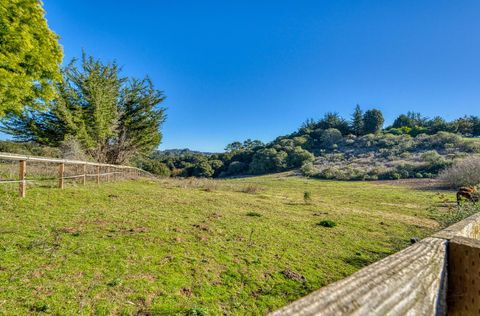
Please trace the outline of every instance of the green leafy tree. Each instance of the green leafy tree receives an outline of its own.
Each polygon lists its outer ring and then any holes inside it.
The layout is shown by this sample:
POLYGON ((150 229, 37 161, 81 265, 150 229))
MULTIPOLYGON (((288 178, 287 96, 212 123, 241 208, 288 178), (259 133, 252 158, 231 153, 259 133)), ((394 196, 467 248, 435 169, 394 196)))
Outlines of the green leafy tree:
POLYGON ((50 101, 55 95, 54 82, 61 80, 59 64, 62 60, 62 51, 58 41, 58 36, 50 30, 45 19, 41 2, 37 0, 0 0, 0 117, 13 113, 19 114, 26 105, 35 108, 40 108, 44 102, 50 101))
POLYGON ((401 114, 395 119, 392 125, 392 128, 413 127, 413 123, 407 115, 403 114, 401 114))
POLYGON ((273 148, 265 148, 261 149, 254 154, 252 161, 250 165, 250 172, 254 174, 265 174, 263 173, 282 171, 286 167, 286 163, 287 153, 283 151, 278 151, 273 148))
POLYGON ((288 152, 287 160, 287 164, 288 168, 298 168, 302 166, 305 163, 314 161, 314 155, 308 151, 303 149, 302 148, 297 146, 292 151, 288 152))
POLYGON ((228 174, 231 175, 241 174, 247 172, 248 170, 248 166, 246 163, 238 161, 232 161, 229 165, 227 171, 228 174))
POLYGON ((383 115, 381 111, 376 109, 372 109, 367 111, 366 111, 363 117, 364 131, 365 134, 368 134, 373 133, 371 134, 379 133, 382 129, 384 123, 384 119, 383 115))
POLYGON ((200 162, 194 166, 192 175, 196 177, 212 177, 214 174, 214 170, 210 164, 209 165, 208 161, 202 161, 200 162))
POLYGON ((476 116, 471 116, 472 124, 472 132, 473 136, 477 137, 480 136, 480 117, 476 116))
POLYGON ((449 131, 450 129, 449 125, 446 121, 446 120, 439 116, 437 116, 427 122, 426 124, 429 134, 433 134, 437 133, 441 131, 449 131))
POLYGON ((364 129, 363 122, 363 112, 358 104, 357 104, 355 108, 353 115, 352 113, 351 127, 351 131, 352 131, 354 135, 359 136, 363 134, 363 127, 364 129))

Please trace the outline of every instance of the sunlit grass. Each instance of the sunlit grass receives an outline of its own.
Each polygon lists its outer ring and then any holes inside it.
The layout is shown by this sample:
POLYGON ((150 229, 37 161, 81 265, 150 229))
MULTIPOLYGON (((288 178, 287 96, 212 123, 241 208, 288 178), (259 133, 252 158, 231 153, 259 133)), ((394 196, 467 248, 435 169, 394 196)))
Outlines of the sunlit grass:
MULTIPOLYGON (((229 180, 168 179, 158 182, 130 181, 64 189, 29 188, 27 198, 21 200, 12 192, 1 193, 0 226, 0 314, 20 315, 29 313, 76 314, 135 314, 142 312, 158 315, 171 314, 263 314, 294 300, 320 287, 349 275, 364 266, 407 246, 411 237, 425 237, 440 227, 431 217, 444 212, 435 192, 361 182, 343 182, 310 180, 282 175, 229 180), (327 228, 317 224, 323 221, 333 221, 337 226, 327 228), (310 192, 308 202, 304 198, 304 192, 310 192)), ((453 194, 447 193, 446 198, 453 200, 453 194)))

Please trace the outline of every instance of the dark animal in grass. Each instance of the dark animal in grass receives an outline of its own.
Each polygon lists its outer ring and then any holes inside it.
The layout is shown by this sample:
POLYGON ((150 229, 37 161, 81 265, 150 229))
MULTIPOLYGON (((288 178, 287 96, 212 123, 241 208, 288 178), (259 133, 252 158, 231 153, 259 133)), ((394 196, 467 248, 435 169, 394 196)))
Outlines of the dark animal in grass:
POLYGON ((466 186, 468 187, 460 187, 456 195, 457 199, 457 204, 460 205, 460 204, 463 199, 474 203, 478 202, 480 197, 479 193, 475 187, 471 186, 466 186))

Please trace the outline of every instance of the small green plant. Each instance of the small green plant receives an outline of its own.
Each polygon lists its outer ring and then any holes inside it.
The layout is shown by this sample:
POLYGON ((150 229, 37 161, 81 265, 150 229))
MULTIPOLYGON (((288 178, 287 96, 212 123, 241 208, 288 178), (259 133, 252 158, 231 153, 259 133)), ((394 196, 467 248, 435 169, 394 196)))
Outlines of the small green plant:
POLYGON ((305 191, 303 197, 305 204, 309 204, 312 200, 312 196, 311 192, 307 191, 305 191))
POLYGON ((247 212, 246 215, 250 217, 259 217, 263 216, 259 213, 255 212, 251 211, 253 212, 247 212))
POLYGON ((449 207, 448 211, 437 218, 443 225, 445 227, 449 226, 470 216, 476 213, 480 212, 480 205, 467 202, 457 207, 449 207))
POLYGON ((115 279, 114 279, 108 282, 107 285, 107 286, 112 287, 114 287, 121 284, 121 279, 117 278, 115 279))
POLYGON ((43 302, 37 302, 33 304, 30 309, 34 312, 41 313, 43 312, 44 313, 48 312, 49 308, 48 304, 47 304, 43 302))
POLYGON ((190 309, 186 312, 186 315, 191 316, 200 316, 207 315, 208 313, 208 312, 205 308, 201 307, 194 307, 190 309))
POLYGON ((335 222, 332 220, 324 220, 320 221, 318 225, 323 227, 332 228, 336 226, 337 226, 336 222, 335 222))

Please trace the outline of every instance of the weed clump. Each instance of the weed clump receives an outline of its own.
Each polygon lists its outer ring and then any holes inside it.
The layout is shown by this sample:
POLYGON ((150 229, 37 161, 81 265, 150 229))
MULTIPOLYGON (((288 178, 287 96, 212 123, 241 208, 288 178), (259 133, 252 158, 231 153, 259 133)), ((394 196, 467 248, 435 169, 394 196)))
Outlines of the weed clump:
POLYGON ((305 191, 303 197, 305 204, 309 204, 312 200, 312 196, 311 192, 307 191, 305 191))
POLYGON ((257 185, 253 184, 248 184, 240 189, 241 192, 246 193, 253 194, 258 193, 261 189, 261 187, 257 185))
POLYGON ((246 216, 253 217, 259 217, 263 216, 259 213, 255 212, 251 211, 253 212, 248 212, 247 211, 246 216))
POLYGON ((336 222, 335 222, 332 220, 323 220, 319 222, 318 225, 323 227, 332 228, 336 226, 337 226, 336 222))

